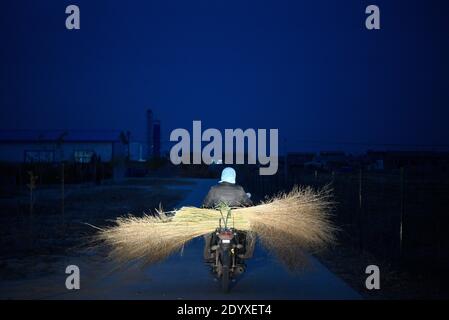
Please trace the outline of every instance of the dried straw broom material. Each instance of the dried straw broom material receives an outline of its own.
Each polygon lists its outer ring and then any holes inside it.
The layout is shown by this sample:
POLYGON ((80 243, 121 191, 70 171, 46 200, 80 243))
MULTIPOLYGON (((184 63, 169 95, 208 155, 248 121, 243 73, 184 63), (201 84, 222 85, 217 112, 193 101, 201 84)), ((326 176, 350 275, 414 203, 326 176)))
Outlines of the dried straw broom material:
MULTIPOLYGON (((310 188, 294 187, 292 191, 286 194, 281 194, 257 206, 236 209, 232 210, 233 216, 228 225, 232 226, 241 231, 255 231, 270 250, 277 251, 278 256, 284 253, 288 256, 293 248, 300 248, 308 250, 316 250, 334 242, 335 229, 329 219, 333 203, 330 199, 331 191, 327 187, 317 192, 310 188)), ((109 247, 111 257, 121 263, 137 260, 141 260, 145 264, 161 261, 180 248, 187 242, 196 237, 213 232, 217 227, 221 215, 219 210, 190 207, 183 207, 170 216, 160 212, 158 216, 133 217, 135 216, 120 217, 116 221, 116 225, 102 230, 97 234, 96 239, 101 241, 109 247)))

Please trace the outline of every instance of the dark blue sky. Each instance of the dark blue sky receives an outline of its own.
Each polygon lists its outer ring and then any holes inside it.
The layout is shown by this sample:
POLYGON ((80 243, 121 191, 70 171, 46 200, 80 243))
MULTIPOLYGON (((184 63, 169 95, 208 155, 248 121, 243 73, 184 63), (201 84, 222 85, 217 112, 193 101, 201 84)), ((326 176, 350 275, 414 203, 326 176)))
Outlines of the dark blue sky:
POLYGON ((449 2, 444 0, 388 1, 333 0, 261 1, 236 0, 128 1, 32 1, 2 1, 0 28, 2 47, 0 53, 1 75, 0 125, 2 129, 129 129, 136 140, 143 140, 145 131, 145 109, 152 108, 162 124, 164 138, 176 127, 190 128, 193 120, 203 120, 203 127, 228 128, 278 128, 287 149, 325 149, 383 148, 377 144, 422 145, 449 145, 449 21, 448 17, 449 2), (81 11, 81 31, 65 30, 65 7, 70 4, 78 4, 81 11), (381 9, 381 31, 365 30, 365 7, 376 3, 381 9))

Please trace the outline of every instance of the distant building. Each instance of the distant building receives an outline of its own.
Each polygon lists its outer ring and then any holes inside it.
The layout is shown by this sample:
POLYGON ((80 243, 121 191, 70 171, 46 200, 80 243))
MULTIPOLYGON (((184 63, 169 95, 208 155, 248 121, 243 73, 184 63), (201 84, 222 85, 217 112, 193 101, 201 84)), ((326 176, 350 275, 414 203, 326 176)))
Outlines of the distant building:
POLYGON ((287 155, 287 160, 289 165, 302 165, 306 162, 311 161, 314 159, 315 155, 315 153, 309 152, 289 152, 287 155))
POLYGON ((146 140, 147 159, 150 159, 154 157, 160 157, 161 147, 161 130, 160 121, 154 119, 153 112, 150 108, 147 111, 147 142, 146 140))
POLYGON ((146 143, 136 142, 131 142, 129 147, 130 149, 130 155, 129 159, 132 161, 144 162, 146 160, 148 152, 147 151, 147 145, 146 143))
POLYGON ((344 151, 322 151, 319 153, 319 157, 323 159, 327 162, 330 163, 341 163, 343 164, 347 162, 347 157, 344 151))
POLYGON ((342 168, 347 166, 350 164, 348 156, 344 152, 340 151, 322 151, 313 158, 314 159, 305 163, 304 162, 304 166, 308 168, 332 170, 342 168))
POLYGON ((287 157, 288 171, 293 171, 300 170, 304 168, 304 164, 313 160, 315 156, 315 153, 309 152, 288 152, 287 157))
POLYGON ((148 109, 147 112, 146 116, 147 124, 147 159, 151 159, 153 156, 153 136, 154 132, 153 125, 153 113, 151 109, 148 109))
POLYGON ((386 151, 374 151, 368 150, 370 151, 367 151, 366 155, 362 157, 361 161, 364 167, 365 167, 369 170, 374 170, 376 171, 385 169, 385 163, 384 163, 386 151))
POLYGON ((366 156, 370 163, 375 163, 382 164, 382 168, 386 170, 394 170, 402 168, 406 168, 411 170, 427 172, 432 171, 436 171, 447 172, 449 169, 449 153, 445 152, 419 151, 368 151, 366 156))
POLYGON ((159 120, 155 120, 153 126, 153 156, 158 158, 160 157, 161 147, 161 129, 160 122, 159 120))
POLYGON ((12 163, 37 162, 44 162, 51 163, 65 161, 70 162, 87 163, 91 161, 93 155, 100 158, 104 162, 109 162, 119 158, 126 157, 127 149, 120 137, 120 131, 74 131, 54 130, 50 131, 46 130, 26 130, 22 131, 0 131, 0 161, 12 163))

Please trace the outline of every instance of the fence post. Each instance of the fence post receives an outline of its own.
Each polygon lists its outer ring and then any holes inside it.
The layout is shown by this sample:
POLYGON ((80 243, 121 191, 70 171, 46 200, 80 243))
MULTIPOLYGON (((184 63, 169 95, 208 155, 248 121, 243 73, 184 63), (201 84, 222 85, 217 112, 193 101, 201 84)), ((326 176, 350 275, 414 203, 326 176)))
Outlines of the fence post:
POLYGON ((400 172, 400 218, 399 239, 399 255, 400 261, 402 261, 403 251, 403 227, 404 211, 405 197, 404 193, 405 185, 404 187, 405 182, 404 175, 404 167, 401 167, 400 172))
POLYGON ((360 168, 359 171, 359 188, 358 192, 359 204, 359 250, 362 252, 364 249, 363 236, 363 212, 362 193, 362 168, 360 168))
POLYGON ((34 202, 35 198, 34 194, 34 190, 36 187, 36 182, 38 177, 34 175, 35 174, 31 171, 28 172, 29 178, 29 184, 27 185, 30 191, 30 200, 29 198, 30 205, 29 210, 30 208, 30 217, 34 216, 33 215, 34 207, 34 202))
POLYGON ((34 243, 33 238, 33 219, 34 207, 35 197, 34 192, 33 192, 36 187, 36 182, 38 177, 34 175, 35 174, 31 171, 28 172, 29 178, 29 184, 27 184, 28 187, 30 191, 30 197, 29 202, 30 200, 30 205, 29 210, 30 208, 29 225, 29 248, 33 248, 34 243))
POLYGON ((61 204, 62 222, 63 226, 64 225, 65 219, 65 165, 66 164, 62 163, 61 176, 61 195, 62 199, 61 204))

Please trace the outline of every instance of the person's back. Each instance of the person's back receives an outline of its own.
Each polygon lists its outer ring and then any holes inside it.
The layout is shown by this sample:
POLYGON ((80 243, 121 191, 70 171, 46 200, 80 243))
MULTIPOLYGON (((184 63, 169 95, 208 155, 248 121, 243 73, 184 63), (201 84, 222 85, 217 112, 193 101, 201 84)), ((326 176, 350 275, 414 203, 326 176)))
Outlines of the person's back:
POLYGON ((209 191, 203 202, 203 207, 212 208, 217 207, 221 202, 226 203, 230 207, 240 207, 251 206, 252 202, 241 186, 237 184, 224 181, 221 181, 220 183, 212 187, 209 191))

